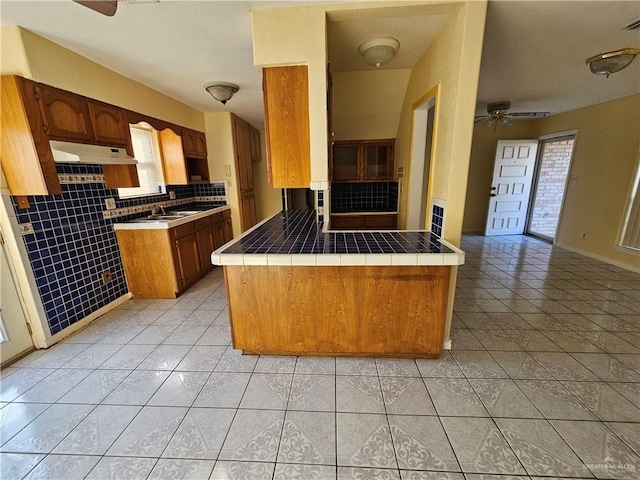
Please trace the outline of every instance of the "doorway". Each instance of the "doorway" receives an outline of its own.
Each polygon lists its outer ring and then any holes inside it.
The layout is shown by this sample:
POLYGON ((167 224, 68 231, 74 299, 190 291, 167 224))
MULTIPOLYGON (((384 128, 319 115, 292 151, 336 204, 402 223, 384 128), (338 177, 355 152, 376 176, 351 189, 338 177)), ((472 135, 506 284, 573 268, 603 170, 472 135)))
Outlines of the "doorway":
POLYGON ((430 173, 432 161, 433 143, 436 113, 436 93, 430 93, 414 107, 411 158, 409 181, 409 191, 407 209, 406 229, 413 230, 424 230, 426 226, 427 211, 430 182, 430 173))
POLYGON ((10 263, 11 259, 5 250, 4 238, 0 229, 0 274, 1 278, 0 287, 0 365, 4 365, 13 360, 32 350, 34 346, 23 309, 15 280, 15 273, 10 263))
POLYGON ((570 134, 541 139, 541 143, 533 197, 527 223, 527 234, 531 235, 550 242, 555 240, 561 215, 574 147, 575 134, 570 134))

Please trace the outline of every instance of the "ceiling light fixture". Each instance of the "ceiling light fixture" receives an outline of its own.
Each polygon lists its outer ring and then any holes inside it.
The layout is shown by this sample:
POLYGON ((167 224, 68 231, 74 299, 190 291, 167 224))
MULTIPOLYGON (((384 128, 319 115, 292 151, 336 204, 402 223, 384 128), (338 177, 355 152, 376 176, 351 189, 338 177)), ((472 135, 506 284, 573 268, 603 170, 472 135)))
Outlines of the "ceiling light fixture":
POLYGON ((204 85, 204 87, 209 94, 215 99, 220 102, 224 105, 232 98, 235 93, 239 91, 239 86, 235 84, 226 82, 211 82, 204 85))
POLYGON ((398 50, 400 45, 399 41, 391 37, 382 37, 380 38, 372 39, 360 45, 359 50, 365 61, 369 65, 379 67, 387 63, 391 60, 398 50))
POLYGON ((600 75, 604 75, 608 78, 611 73, 617 72, 627 67, 632 62, 636 55, 640 54, 640 49, 634 48, 626 48, 619 50, 600 54, 587 59, 586 62, 593 74, 600 75))

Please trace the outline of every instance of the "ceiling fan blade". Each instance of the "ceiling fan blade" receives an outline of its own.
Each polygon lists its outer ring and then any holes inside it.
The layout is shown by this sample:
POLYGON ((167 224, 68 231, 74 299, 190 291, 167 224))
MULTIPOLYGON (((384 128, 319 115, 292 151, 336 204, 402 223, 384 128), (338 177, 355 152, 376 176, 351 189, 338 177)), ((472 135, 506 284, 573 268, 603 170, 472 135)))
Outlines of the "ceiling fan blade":
POLYGON ((116 14, 117 6, 117 0, 73 0, 74 2, 89 8, 97 12, 110 17, 116 14))
POLYGON ((539 118, 546 117, 550 115, 550 112, 511 112, 507 114, 507 116, 523 118, 539 118))
POLYGON ((476 116, 474 120, 474 123, 478 123, 478 122, 486 120, 490 118, 488 115, 484 115, 486 116, 476 116))

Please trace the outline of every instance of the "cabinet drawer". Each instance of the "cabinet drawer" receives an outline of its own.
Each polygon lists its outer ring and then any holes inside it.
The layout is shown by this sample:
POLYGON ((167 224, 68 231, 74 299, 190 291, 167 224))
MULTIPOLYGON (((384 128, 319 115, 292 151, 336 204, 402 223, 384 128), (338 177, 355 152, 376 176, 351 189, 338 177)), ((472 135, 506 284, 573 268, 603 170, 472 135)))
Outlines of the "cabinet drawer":
POLYGON ((214 225, 223 221, 223 215, 222 213, 218 213, 209 217, 211 220, 211 224, 214 225))
POLYGON ((363 217, 359 216, 334 216, 331 218, 332 228, 337 229, 357 229, 362 228, 363 224, 363 217))
POLYGON ((223 219, 231 218, 231 210, 226 210, 222 212, 221 213, 223 219))
POLYGON ((196 230, 200 230, 205 228, 209 228, 211 225, 211 218, 209 215, 208 217, 202 218, 195 221, 195 228, 196 230))
POLYGON ((396 227, 397 219, 396 215, 374 215, 370 216, 364 216, 364 226, 367 228, 384 228, 395 229, 396 227))
POLYGON ((175 227, 173 230, 175 237, 176 238, 180 238, 196 231, 196 222, 191 222, 186 224, 185 224, 175 227))

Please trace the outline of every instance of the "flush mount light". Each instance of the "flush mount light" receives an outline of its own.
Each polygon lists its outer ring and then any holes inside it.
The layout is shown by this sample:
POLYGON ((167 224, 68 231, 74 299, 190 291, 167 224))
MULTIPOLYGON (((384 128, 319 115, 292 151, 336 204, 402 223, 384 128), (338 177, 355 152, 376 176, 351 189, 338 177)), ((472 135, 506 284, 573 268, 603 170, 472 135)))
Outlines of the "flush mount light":
POLYGON ((225 105, 227 101, 231 99, 235 93, 239 90, 239 86, 235 84, 226 82, 211 82, 204 85, 204 87, 207 91, 213 98, 225 105))
POLYGON ((640 49, 634 48, 625 48, 620 50, 601 54, 592 57, 586 60, 586 62, 593 74, 600 75, 606 75, 606 77, 627 67, 632 62, 636 55, 640 54, 640 49))
POLYGON ((400 46, 399 41, 391 37, 382 37, 380 38, 372 39, 360 45, 359 50, 365 61, 369 65, 379 67, 389 62, 396 53, 400 46))

